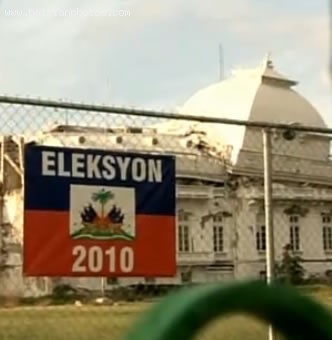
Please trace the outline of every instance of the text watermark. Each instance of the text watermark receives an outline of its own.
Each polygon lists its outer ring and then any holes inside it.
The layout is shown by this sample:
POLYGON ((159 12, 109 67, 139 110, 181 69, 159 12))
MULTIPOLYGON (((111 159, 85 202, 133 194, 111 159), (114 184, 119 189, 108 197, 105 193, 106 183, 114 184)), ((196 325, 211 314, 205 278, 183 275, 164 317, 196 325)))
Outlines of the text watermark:
POLYGON ((12 17, 27 17, 31 16, 42 17, 99 17, 127 17, 131 15, 130 10, 122 9, 104 10, 82 9, 58 9, 54 10, 50 9, 28 9, 24 10, 10 9, 5 9, 1 12, 3 12, 5 16, 12 17))

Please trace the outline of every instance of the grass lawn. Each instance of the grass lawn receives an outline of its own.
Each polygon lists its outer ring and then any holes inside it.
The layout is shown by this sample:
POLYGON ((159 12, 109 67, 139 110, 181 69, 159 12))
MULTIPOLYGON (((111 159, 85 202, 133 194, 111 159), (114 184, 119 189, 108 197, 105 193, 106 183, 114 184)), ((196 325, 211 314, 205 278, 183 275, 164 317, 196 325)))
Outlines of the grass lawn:
MULTIPOLYGON (((0 309, 0 340, 21 340, 25 339, 42 340, 89 340, 93 339, 104 340, 121 339, 127 330, 132 324, 146 309, 151 307, 152 303, 134 303, 120 306, 84 306, 80 307, 72 306, 50 307, 20 307, 16 308, 0 309)), ((219 320, 211 325, 198 336, 195 340, 210 340, 219 339, 242 340, 267 340, 267 326, 247 317, 235 316, 225 319, 219 320)), ((332 296, 332 290, 319 292, 315 294, 320 300, 329 303, 332 296)))

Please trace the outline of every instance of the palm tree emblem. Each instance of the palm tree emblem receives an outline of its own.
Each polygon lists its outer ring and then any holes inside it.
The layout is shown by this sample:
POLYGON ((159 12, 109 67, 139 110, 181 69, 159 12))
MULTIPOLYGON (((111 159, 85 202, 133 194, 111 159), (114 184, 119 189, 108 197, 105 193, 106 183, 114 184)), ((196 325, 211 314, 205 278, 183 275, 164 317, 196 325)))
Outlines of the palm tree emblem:
POLYGON ((123 230, 125 218, 125 215, 119 207, 114 203, 108 212, 106 210, 106 206, 115 196, 113 192, 109 190, 101 189, 91 195, 91 201, 100 205, 99 213, 95 210, 94 204, 90 204, 84 208, 80 215, 81 217, 82 228, 74 233, 71 237, 81 239, 83 238, 108 240, 112 239, 131 240, 135 238, 124 230, 123 230))
POLYGON ((101 189, 101 190, 97 192, 92 194, 92 200, 95 202, 99 202, 101 206, 101 212, 99 217, 101 221, 105 219, 105 207, 106 203, 114 198, 114 194, 110 191, 106 191, 105 189, 101 189))

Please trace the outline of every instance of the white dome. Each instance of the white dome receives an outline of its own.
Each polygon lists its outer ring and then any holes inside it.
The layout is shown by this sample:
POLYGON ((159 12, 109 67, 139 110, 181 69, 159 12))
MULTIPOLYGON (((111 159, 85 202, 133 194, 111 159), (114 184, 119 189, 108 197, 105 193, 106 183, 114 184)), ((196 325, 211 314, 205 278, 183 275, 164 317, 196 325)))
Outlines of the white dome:
MULTIPOLYGON (((207 87, 197 92, 180 108, 179 112, 185 115, 227 118, 238 120, 280 123, 292 123, 317 127, 323 127, 327 126, 317 110, 303 97, 291 88, 298 84, 275 71, 271 61, 267 59, 259 68, 234 71, 230 78, 207 87)), ((166 123, 161 123, 153 126, 163 133, 186 134, 197 131, 205 131, 213 145, 223 144, 228 150, 232 150, 230 160, 233 164, 237 163, 240 150, 244 150, 258 152, 262 152, 262 135, 260 130, 254 129, 248 129, 244 126, 240 126, 225 124, 202 123, 189 121, 171 120, 166 123)), ((282 149, 293 155, 298 153, 297 149, 291 150, 286 147, 282 149)))
MULTIPOLYGON (((183 106, 180 111, 183 114, 212 117, 236 119, 237 120, 258 121, 280 123, 293 123, 318 127, 326 127, 326 124, 316 109, 304 98, 291 88, 297 84, 297 82, 286 78, 274 70, 272 63, 268 58, 262 66, 255 69, 237 70, 230 78, 207 87, 194 94, 183 106)), ((208 132, 209 136, 223 141, 233 147, 232 160, 234 164, 241 149, 258 150, 261 146, 261 134, 250 134, 246 128, 242 126, 214 124, 193 124, 208 132)))
POLYGON ((304 98, 291 88, 298 83, 297 82, 286 78, 274 70, 271 60, 267 60, 262 67, 255 69, 233 71, 233 76, 228 79, 209 86, 199 91, 190 98, 182 107, 181 112, 193 115, 200 115, 205 114, 210 117, 229 118, 241 120, 260 121, 280 123, 297 123, 305 125, 320 127, 326 127, 326 124, 316 109, 304 98))

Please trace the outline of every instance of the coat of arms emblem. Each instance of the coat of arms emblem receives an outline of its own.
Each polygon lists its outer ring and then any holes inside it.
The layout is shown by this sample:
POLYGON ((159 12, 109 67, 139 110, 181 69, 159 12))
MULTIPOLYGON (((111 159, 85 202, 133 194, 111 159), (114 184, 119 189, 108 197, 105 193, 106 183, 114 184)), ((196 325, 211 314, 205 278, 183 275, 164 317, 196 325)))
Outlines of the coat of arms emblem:
POLYGON ((87 239, 110 240, 133 240, 135 237, 135 224, 134 201, 134 190, 130 188, 119 188, 115 187, 101 188, 96 188, 92 186, 78 186, 74 185, 72 189, 71 200, 71 221, 71 237, 74 239, 87 239), (80 204, 85 199, 84 204, 80 204))

